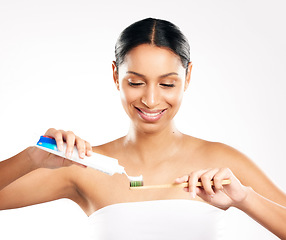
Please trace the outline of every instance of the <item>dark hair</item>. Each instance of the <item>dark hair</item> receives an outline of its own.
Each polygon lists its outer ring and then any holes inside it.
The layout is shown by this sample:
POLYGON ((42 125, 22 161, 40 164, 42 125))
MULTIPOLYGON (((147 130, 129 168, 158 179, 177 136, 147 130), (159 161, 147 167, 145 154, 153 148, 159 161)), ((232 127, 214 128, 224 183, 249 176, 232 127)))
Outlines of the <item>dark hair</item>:
POLYGON ((126 54, 132 49, 137 46, 143 44, 149 44, 154 45, 160 47, 164 47, 168 48, 180 57, 183 67, 187 69, 188 64, 190 61, 190 47, 187 39, 176 25, 168 21, 159 19, 150 18, 146 18, 132 24, 122 31, 118 39, 115 46, 115 50, 116 66, 118 67, 124 62, 126 54))

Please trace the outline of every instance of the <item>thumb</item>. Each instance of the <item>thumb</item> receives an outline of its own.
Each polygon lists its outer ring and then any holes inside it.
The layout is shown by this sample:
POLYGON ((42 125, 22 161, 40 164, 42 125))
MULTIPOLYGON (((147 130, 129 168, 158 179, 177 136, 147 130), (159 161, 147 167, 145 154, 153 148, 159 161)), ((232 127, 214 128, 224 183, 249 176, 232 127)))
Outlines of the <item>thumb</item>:
POLYGON ((175 183, 180 183, 187 182, 189 178, 189 176, 187 175, 182 176, 184 177, 180 177, 175 179, 175 183))

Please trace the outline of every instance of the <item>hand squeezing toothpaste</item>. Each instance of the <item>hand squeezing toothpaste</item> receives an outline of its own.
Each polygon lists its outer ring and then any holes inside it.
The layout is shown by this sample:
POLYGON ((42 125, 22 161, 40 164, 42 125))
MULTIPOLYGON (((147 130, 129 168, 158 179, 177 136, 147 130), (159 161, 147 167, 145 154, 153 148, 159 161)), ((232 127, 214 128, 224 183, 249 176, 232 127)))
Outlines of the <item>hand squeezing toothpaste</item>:
POLYGON ((109 175, 112 175, 116 173, 121 174, 125 174, 130 181, 130 187, 143 186, 143 176, 135 176, 137 177, 128 176, 123 166, 119 165, 118 160, 104 155, 93 152, 91 156, 84 158, 85 159, 80 158, 76 147, 74 147, 74 150, 71 156, 68 159, 65 155, 66 149, 66 143, 63 144, 63 151, 59 151, 55 139, 47 136, 41 136, 39 140, 35 146, 43 150, 51 153, 78 163, 92 168, 100 171, 109 175))

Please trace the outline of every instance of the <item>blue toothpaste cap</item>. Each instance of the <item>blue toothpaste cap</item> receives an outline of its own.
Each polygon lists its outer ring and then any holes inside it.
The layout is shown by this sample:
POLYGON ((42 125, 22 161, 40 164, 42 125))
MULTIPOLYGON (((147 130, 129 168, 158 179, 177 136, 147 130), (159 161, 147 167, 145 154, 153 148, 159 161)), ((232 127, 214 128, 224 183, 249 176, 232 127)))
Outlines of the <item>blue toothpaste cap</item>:
POLYGON ((50 137, 45 136, 41 136, 38 142, 37 143, 38 146, 45 147, 53 150, 58 151, 57 145, 56 144, 56 140, 50 137))

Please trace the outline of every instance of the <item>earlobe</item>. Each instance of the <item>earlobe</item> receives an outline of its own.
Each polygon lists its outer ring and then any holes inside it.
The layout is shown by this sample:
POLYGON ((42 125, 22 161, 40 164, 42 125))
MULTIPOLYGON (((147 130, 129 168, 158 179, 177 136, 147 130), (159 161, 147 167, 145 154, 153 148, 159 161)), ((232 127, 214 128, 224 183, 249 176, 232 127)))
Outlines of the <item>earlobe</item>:
POLYGON ((116 63, 114 60, 112 63, 113 77, 114 82, 117 88, 117 90, 120 90, 119 86, 118 71, 116 64, 116 63))
POLYGON ((185 82, 184 91, 186 91, 189 85, 191 77, 192 65, 193 67, 192 62, 189 62, 188 64, 186 77, 185 82))

